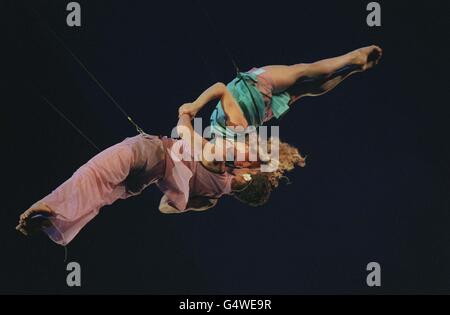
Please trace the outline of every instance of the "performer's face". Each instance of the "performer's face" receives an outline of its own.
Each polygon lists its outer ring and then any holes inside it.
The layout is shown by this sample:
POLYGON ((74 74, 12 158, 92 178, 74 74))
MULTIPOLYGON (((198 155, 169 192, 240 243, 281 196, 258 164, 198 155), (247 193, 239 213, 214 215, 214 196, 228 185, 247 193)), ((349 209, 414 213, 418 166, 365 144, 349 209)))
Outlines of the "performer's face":
POLYGON ((236 161, 235 164, 237 167, 242 168, 255 169, 260 167, 261 163, 260 161, 236 161))

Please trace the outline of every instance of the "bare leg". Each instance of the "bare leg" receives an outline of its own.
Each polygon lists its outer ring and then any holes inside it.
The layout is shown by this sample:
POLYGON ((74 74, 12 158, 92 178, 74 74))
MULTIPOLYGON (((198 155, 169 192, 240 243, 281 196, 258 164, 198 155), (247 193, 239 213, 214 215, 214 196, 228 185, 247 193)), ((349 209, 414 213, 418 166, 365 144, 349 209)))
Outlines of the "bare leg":
POLYGON ((304 63, 288 66, 283 66, 279 65, 262 67, 266 70, 267 75, 271 78, 275 86, 274 93, 279 93, 287 90, 303 80, 310 80, 310 82, 315 82, 315 90, 306 91, 304 95, 320 95, 327 92, 335 87, 346 78, 352 74, 370 69, 379 62, 382 54, 381 48, 374 46, 370 46, 359 49, 338 57, 326 59, 309 64, 304 63), (337 74, 341 69, 341 74, 337 74))
POLYGON ((287 90, 291 95, 291 104, 300 98, 306 96, 319 96, 324 94, 332 90, 347 78, 353 74, 361 71, 359 66, 352 65, 341 68, 329 76, 320 76, 312 78, 305 77, 300 79, 292 86, 287 90))

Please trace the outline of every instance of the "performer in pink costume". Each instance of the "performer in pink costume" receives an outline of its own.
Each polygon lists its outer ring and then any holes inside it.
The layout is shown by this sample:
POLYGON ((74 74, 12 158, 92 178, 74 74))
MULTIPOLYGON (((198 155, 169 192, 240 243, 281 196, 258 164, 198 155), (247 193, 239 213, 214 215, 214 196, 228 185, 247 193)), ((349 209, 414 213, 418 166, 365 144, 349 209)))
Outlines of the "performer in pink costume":
MULTIPOLYGON (((265 203, 268 199, 272 186, 270 177, 256 170, 242 169, 225 171, 224 163, 214 163, 183 159, 183 153, 190 152, 189 140, 196 135, 192 127, 190 115, 181 114, 178 126, 186 127, 189 132, 182 132, 180 140, 142 134, 125 140, 101 152, 76 171, 72 177, 47 196, 36 203, 21 215, 17 229, 25 235, 43 231, 55 242, 61 245, 68 245, 83 227, 97 215, 102 207, 113 203, 117 200, 140 194, 149 185, 156 184, 164 194, 159 205, 160 211, 164 213, 182 213, 189 210, 200 211, 206 210, 216 205, 218 199, 224 195, 233 194, 240 200, 254 206, 265 203), (177 151, 172 149, 177 143, 177 151)), ((293 161, 299 164, 304 162, 296 149, 289 146, 289 156, 296 156, 293 161)))

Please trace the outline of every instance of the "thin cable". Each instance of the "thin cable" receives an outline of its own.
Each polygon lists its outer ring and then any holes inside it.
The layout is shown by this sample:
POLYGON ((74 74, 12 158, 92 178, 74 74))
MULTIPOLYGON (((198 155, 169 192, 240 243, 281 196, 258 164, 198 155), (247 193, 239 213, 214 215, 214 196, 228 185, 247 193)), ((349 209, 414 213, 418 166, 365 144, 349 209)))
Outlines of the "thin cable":
POLYGON ((98 151, 100 152, 101 151, 99 147, 80 129, 61 111, 51 102, 44 96, 40 94, 40 96, 56 113, 61 117, 75 130, 94 148, 98 151))
POLYGON ((66 262, 68 257, 68 252, 67 245, 65 245, 64 248, 64 262, 66 262))
MULTIPOLYGON (((195 49, 194 51, 196 55, 200 58, 202 62, 204 67, 202 68, 207 69, 208 74, 211 80, 215 80, 217 79, 217 75, 213 72, 209 66, 206 57, 205 59, 205 55, 200 53, 195 49)), ((189 34, 190 39, 192 40, 192 36, 189 34)))
POLYGON ((219 41, 229 58, 235 69, 237 77, 240 78, 246 87, 251 97, 253 105, 255 108, 259 117, 259 111, 252 93, 251 90, 248 85, 245 78, 242 77, 239 67, 235 59, 228 48, 228 47, 223 39, 223 36, 217 36, 217 35, 221 35, 221 33, 217 28, 210 15, 208 11, 205 7, 201 5, 200 0, 193 0, 196 4, 203 12, 206 17, 209 24, 212 30, 216 35, 216 36, 215 37, 220 39, 219 41))
MULTIPOLYGON (((194 1, 198 7, 199 7, 206 17, 209 24, 212 29, 213 32, 217 35, 221 34, 217 28, 210 15, 206 8, 201 4, 199 0, 194 0, 194 1)), ((221 44, 228 57, 232 63, 237 73, 241 72, 240 71, 238 65, 233 56, 231 52, 223 39, 223 36, 216 36, 216 38, 219 37, 220 39, 219 41, 221 44)))
MULTIPOLYGON (((235 59, 228 48, 224 40, 223 41, 223 36, 215 36, 216 38, 220 38, 219 42, 220 42, 222 46, 229 58, 235 69, 238 78, 240 78, 246 87, 251 97, 253 105, 255 108, 257 112, 258 116, 260 116, 259 111, 253 96, 245 78, 241 76, 239 67, 235 59)), ((220 35, 221 34, 217 28, 216 27, 209 13, 205 7, 201 5, 200 0, 194 0, 198 7, 202 10, 208 21, 213 31, 216 35, 220 35)))
POLYGON ((41 16, 38 11, 33 8, 32 9, 38 17, 43 23, 47 29, 59 43, 61 45, 86 73, 91 79, 102 91, 107 97, 116 107, 127 119, 135 128, 137 132, 142 134, 145 133, 139 126, 131 117, 125 110, 114 98, 106 89, 96 77, 68 46, 64 42, 60 37, 41 16))

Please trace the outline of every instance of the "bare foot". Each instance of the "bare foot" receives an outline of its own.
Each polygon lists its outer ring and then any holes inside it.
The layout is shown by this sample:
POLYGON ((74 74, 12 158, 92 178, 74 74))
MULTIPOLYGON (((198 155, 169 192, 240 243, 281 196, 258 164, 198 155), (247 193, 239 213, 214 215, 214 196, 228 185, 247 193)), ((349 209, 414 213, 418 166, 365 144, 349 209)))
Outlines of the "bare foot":
POLYGON ((49 219, 42 218, 36 222, 30 223, 30 218, 36 215, 40 214, 44 216, 49 216, 53 215, 52 210, 46 205, 42 203, 37 203, 30 207, 30 208, 20 215, 19 222, 20 223, 16 226, 16 230, 27 236, 35 233, 42 229, 45 226, 49 224, 49 219))
POLYGON ((354 60, 354 64, 358 65, 361 67, 361 71, 365 71, 372 68, 379 63, 383 53, 383 50, 379 47, 375 45, 371 45, 373 46, 364 47, 356 50, 352 52, 354 60))

